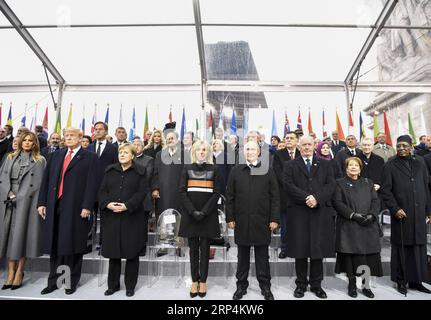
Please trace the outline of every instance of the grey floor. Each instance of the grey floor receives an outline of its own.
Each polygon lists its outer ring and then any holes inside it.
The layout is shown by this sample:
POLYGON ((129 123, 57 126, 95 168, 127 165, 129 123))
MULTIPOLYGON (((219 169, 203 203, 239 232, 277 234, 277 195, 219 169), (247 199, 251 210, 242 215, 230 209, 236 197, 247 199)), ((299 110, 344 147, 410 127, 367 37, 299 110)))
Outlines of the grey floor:
MULTIPOLYGON (((189 293, 191 282, 190 277, 186 276, 181 281, 178 287, 175 287, 176 277, 162 277, 150 287, 148 287, 148 276, 140 276, 134 298, 125 297, 125 290, 123 284, 120 292, 106 298, 103 293, 106 289, 106 278, 84 273, 81 283, 74 295, 65 295, 64 290, 60 289, 46 296, 41 296, 40 292, 46 285, 47 273, 32 273, 31 276, 26 276, 23 287, 15 291, 7 290, 0 291, 0 299, 66 299, 89 300, 121 300, 125 299, 144 300, 190 300, 189 293)), ((406 297, 398 293, 388 277, 372 279, 371 288, 375 294, 375 300, 431 300, 431 296, 411 290, 406 297)), ((220 277, 210 277, 207 282, 207 300, 230 300, 235 289, 235 279, 231 277, 227 279, 220 277)), ((347 296, 346 291, 347 281, 341 276, 325 278, 323 286, 327 293, 329 300, 369 300, 358 291, 358 298, 354 299, 347 296)), ((272 290, 277 300, 294 300, 293 293, 295 286, 293 277, 281 277, 273 280, 273 286, 272 290)), ((242 300, 262 300, 258 284, 255 278, 250 278, 250 285, 247 295, 242 300)), ((320 300, 308 291, 303 299, 310 300, 320 300)), ((424 285, 431 289, 430 285, 424 285)), ((198 296, 195 300, 201 300, 198 296)))

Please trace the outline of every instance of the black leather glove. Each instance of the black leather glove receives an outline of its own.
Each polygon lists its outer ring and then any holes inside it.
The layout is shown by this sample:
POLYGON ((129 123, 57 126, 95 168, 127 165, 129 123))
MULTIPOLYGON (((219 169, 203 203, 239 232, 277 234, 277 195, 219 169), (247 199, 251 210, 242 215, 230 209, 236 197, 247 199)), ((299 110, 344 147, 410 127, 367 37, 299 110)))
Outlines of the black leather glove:
POLYGON ((368 214, 365 216, 365 220, 361 223, 360 222, 361 226, 367 226, 371 224, 374 220, 375 219, 374 215, 370 214, 368 214))
POLYGON ((201 211, 193 211, 192 215, 193 217, 196 221, 200 221, 205 217, 205 213, 201 211))
POLYGON ((366 219, 367 218, 363 215, 358 213, 354 213, 351 218, 353 220, 359 224, 362 225, 366 219))

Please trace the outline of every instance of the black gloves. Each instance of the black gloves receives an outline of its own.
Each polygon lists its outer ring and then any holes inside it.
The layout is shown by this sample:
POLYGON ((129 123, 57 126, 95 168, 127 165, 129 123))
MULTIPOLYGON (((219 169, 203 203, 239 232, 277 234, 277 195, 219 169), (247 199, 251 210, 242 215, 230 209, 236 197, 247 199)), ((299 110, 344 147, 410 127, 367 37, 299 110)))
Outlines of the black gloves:
POLYGON ((363 226, 367 226, 371 224, 374 220, 375 219, 374 215, 370 214, 367 214, 365 217, 365 219, 361 225, 363 226))
POLYGON ((372 214, 362 215, 364 214, 354 213, 351 218, 353 220, 362 226, 367 226, 371 224, 374 220, 375 218, 372 214))
POLYGON ((355 221, 356 222, 361 225, 365 220, 367 218, 363 215, 358 213, 353 213, 353 216, 352 214, 351 219, 355 221))
POLYGON ((203 211, 193 211, 192 214, 193 218, 197 221, 201 221, 206 215, 203 211))

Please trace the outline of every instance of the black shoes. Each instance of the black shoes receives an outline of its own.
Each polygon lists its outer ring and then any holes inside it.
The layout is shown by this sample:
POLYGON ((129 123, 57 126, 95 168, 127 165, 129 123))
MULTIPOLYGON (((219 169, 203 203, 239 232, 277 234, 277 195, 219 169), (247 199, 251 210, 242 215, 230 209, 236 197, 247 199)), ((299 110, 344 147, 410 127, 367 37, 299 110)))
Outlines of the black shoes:
POLYGON ((110 296, 114 294, 116 292, 120 290, 119 288, 113 289, 108 288, 104 293, 105 296, 110 296))
POLYGON ((294 292, 294 297, 297 298, 303 298, 304 296, 305 291, 307 291, 307 287, 297 286, 294 292))
POLYGON ((363 290, 362 288, 362 292, 366 297, 370 298, 374 298, 374 296, 373 292, 369 289, 364 288, 363 290))
POLYGON ((410 283, 409 286, 409 288, 416 290, 423 293, 430 294, 431 294, 431 290, 427 289, 426 287, 421 284, 414 284, 410 283))
POLYGON ((286 251, 282 250, 281 250, 278 256, 280 259, 284 259, 288 256, 287 255, 286 251))
POLYGON ((357 290, 356 285, 354 286, 349 285, 348 288, 348 295, 353 298, 356 298, 357 296, 357 290))
POLYGON ((22 287, 22 283, 19 285, 13 285, 11 286, 11 290, 16 290, 22 287))
POLYGON ((311 292, 315 293, 316 296, 321 299, 326 299, 327 297, 326 293, 325 292, 321 287, 317 287, 319 288, 311 288, 311 292))
POLYGON ((402 282, 400 281, 398 282, 397 283, 397 291, 402 294, 405 295, 407 294, 407 289, 406 285, 402 282))
POLYGON ((244 290, 240 288, 237 288, 237 289, 234 294, 233 296, 233 300, 238 300, 242 299, 243 296, 247 294, 247 290, 244 290))
POLYGON ((1 290, 5 290, 13 288, 12 287, 12 285, 6 285, 6 284, 2 286, 1 290))
POLYGON ((44 295, 49 294, 58 289, 57 287, 49 287, 49 286, 45 288, 41 291, 41 293, 39 294, 44 295))
POLYGON ((135 294, 134 290, 126 290, 126 295, 127 297, 131 297, 134 296, 134 292, 135 294))
POLYGON ((68 295, 72 295, 74 292, 75 294, 76 288, 75 286, 75 288, 65 289, 65 294, 68 295))
POLYGON ((263 289, 261 290, 261 294, 263 295, 265 300, 274 300, 274 297, 270 289, 269 288, 267 289, 263 289))

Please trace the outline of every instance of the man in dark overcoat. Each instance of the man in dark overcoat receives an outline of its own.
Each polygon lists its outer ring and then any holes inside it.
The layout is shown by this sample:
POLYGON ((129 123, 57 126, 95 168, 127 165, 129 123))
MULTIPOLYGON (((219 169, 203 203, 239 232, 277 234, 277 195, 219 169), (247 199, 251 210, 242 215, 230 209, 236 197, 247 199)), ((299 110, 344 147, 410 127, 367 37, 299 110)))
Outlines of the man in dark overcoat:
POLYGON ((355 136, 353 135, 348 135, 346 138, 346 146, 345 148, 340 150, 336 153, 335 158, 334 157, 338 169, 336 173, 337 178, 341 178, 345 176, 346 172, 345 162, 347 158, 352 157, 350 156, 355 156, 359 157, 359 155, 363 152, 358 148, 357 147, 357 140, 355 136))
POLYGON ((67 265, 70 269, 71 279, 70 288, 66 288, 66 294, 71 294, 75 292, 80 279, 83 254, 87 252, 87 238, 91 225, 91 214, 97 194, 96 180, 93 175, 97 159, 97 155, 81 147, 82 132, 78 129, 70 128, 64 130, 65 143, 66 147, 52 154, 47 165, 39 194, 38 211, 44 220, 44 253, 50 254, 50 273, 48 279, 48 285, 40 294, 47 294, 57 289, 57 279, 60 275, 56 269, 61 265, 67 265))
POLYGON ((412 140, 410 136, 405 135, 398 137, 396 147, 397 155, 386 163, 384 168, 381 194, 386 206, 391 214, 391 280, 397 283, 397 290, 403 294, 407 293, 407 282, 409 287, 425 293, 431 293, 422 283, 427 281, 427 246, 426 219, 431 217, 431 203, 429 187, 429 175, 423 160, 418 156, 412 155, 412 140))
POLYGON ((283 173, 284 163, 294 159, 300 157, 300 153, 297 147, 298 142, 298 138, 297 134, 293 131, 286 133, 285 140, 286 148, 276 151, 274 155, 273 165, 273 169, 276 175, 279 187, 280 194, 281 220, 280 230, 281 238, 281 249, 279 254, 279 258, 283 259, 287 257, 286 247, 287 249, 286 236, 287 221, 286 202, 285 196, 286 192, 283 182, 283 173))
POLYGON ((284 174, 285 193, 287 208, 287 256, 295 258, 296 280, 296 288, 294 294, 295 298, 302 298, 309 285, 318 298, 326 298, 326 294, 320 285, 323 278, 323 258, 334 256, 334 222, 335 212, 332 206, 332 198, 335 188, 333 168, 330 162, 320 160, 313 156, 315 147, 314 140, 311 136, 302 136, 299 142, 301 157, 285 163, 284 174), (310 258, 310 273, 309 280, 307 280, 308 258, 310 258))
POLYGON ((280 216, 279 194, 278 185, 274 172, 271 168, 264 168, 259 160, 260 148, 256 141, 249 141, 244 147, 244 152, 246 163, 237 165, 231 170, 227 187, 227 204, 226 208, 227 214, 226 220, 229 228, 234 229, 235 241, 238 247, 237 289, 233 296, 234 300, 241 299, 246 292, 249 283, 247 279, 250 265, 250 247, 254 245, 255 257, 256 275, 262 294, 266 300, 274 300, 270 287, 270 273, 268 247, 271 241, 271 233, 278 227, 280 216))

